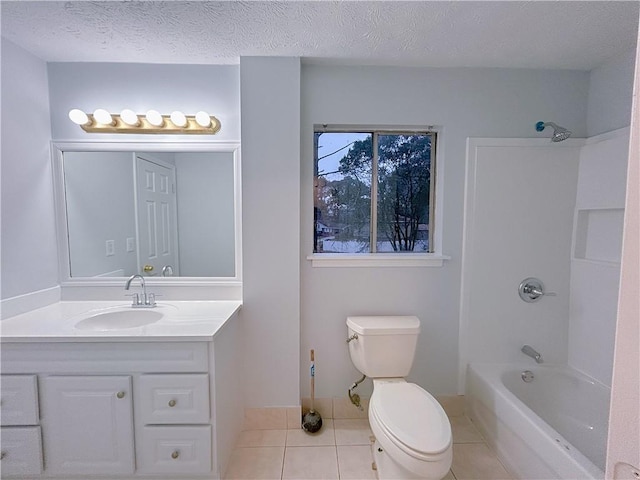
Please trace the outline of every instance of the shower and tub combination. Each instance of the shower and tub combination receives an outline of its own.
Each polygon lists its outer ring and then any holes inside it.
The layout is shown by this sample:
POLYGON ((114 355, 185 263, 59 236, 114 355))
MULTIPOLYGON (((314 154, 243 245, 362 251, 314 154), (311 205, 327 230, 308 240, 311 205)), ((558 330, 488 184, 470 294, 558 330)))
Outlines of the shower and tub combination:
POLYGON ((603 480, 606 460, 611 373, 619 272, 624 193, 629 131, 623 130, 585 139, 572 140, 567 130, 551 122, 532 122, 538 132, 545 131, 546 141, 522 139, 472 139, 468 140, 465 198, 465 220, 461 304, 461 382, 458 389, 465 394, 468 415, 514 478, 522 480, 603 480), (551 280, 555 296, 530 277, 517 284, 530 270, 551 280))

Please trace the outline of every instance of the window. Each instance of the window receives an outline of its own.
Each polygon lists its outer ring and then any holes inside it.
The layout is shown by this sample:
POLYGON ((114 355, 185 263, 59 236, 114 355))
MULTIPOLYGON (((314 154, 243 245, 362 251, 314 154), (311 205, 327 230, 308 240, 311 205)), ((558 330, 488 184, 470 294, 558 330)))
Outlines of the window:
POLYGON ((427 131, 363 131, 315 131, 314 140, 314 253, 343 253, 348 254, 398 252, 433 253, 433 218, 435 191, 435 157, 436 133, 427 131))

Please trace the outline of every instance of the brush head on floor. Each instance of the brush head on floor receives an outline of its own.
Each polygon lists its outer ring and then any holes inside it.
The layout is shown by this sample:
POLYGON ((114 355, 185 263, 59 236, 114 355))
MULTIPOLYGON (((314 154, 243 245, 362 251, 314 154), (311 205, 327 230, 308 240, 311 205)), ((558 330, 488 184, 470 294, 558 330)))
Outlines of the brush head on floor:
POLYGON ((319 413, 312 410, 303 415, 302 420, 302 427, 306 432, 311 433, 316 433, 321 429, 322 425, 322 419, 319 413))

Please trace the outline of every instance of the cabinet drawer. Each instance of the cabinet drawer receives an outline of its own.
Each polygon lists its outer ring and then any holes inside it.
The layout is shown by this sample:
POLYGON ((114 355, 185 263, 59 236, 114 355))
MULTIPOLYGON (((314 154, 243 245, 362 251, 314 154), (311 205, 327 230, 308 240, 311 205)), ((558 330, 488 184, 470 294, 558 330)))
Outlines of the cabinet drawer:
POLYGON ((18 425, 37 425, 39 421, 38 406, 37 379, 35 375, 2 375, 0 378, 0 422, 3 426, 18 425))
POLYGON ((209 393, 209 374, 176 374, 174 375, 140 375, 137 391, 136 415, 140 415, 144 424, 188 424, 209 423, 210 416, 209 393))
POLYGON ((36 426, 32 427, 5 427, 1 428, 1 446, 0 461, 2 476, 12 476, 37 475, 41 473, 43 464, 41 434, 40 427, 36 426))
POLYGON ((212 468, 211 461, 212 429, 210 425, 204 426, 155 426, 142 428, 142 435, 138 438, 136 447, 138 472, 143 473, 184 474, 209 473, 212 468))

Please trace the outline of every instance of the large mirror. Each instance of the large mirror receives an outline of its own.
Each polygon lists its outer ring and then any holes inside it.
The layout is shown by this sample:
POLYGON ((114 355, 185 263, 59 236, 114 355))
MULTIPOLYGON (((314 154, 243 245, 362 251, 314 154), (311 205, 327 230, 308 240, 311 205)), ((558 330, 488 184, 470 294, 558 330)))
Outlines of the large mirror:
POLYGON ((240 280, 239 148, 237 144, 54 143, 55 178, 60 252, 60 265, 64 281, 112 281, 138 273, 163 282, 178 281, 186 277, 222 281, 240 280))

